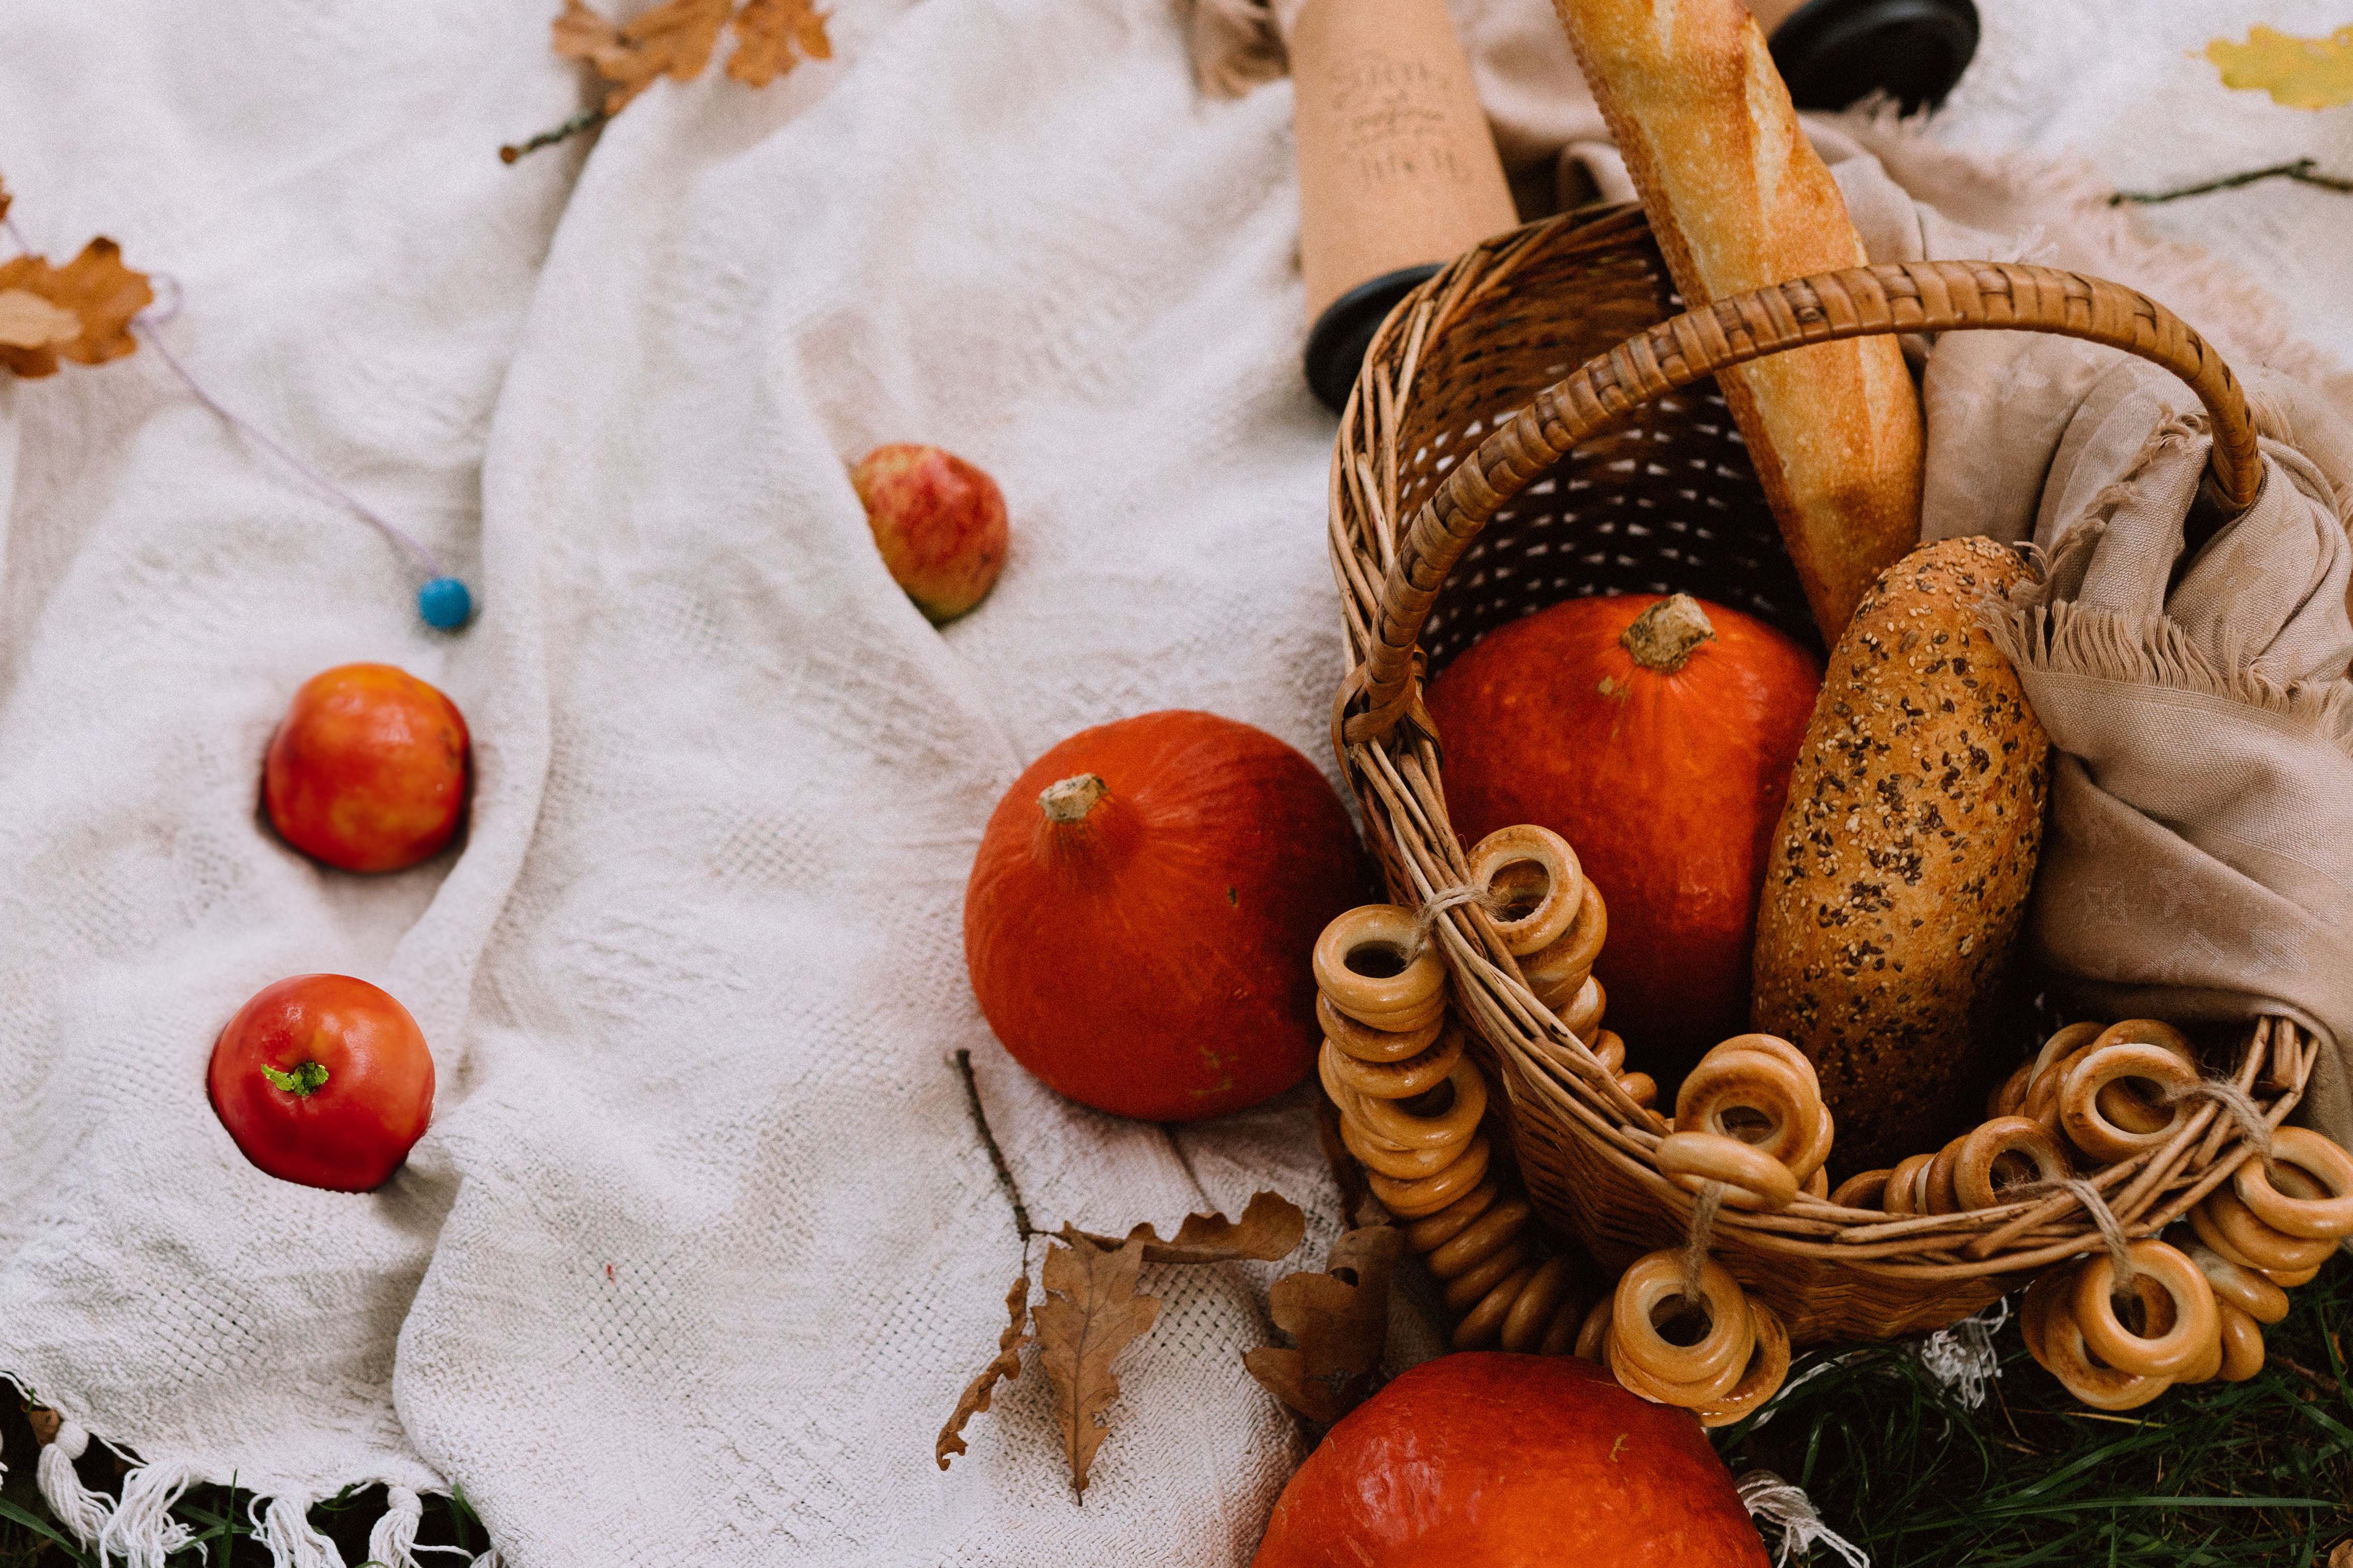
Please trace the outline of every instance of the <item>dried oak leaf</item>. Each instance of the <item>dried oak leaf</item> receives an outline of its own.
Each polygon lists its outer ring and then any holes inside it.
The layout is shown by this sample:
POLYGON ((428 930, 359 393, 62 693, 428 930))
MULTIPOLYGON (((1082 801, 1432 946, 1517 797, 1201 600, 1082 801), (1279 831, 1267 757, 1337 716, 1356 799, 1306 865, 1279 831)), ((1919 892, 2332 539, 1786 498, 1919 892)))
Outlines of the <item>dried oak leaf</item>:
POLYGON ((613 86, 602 105, 606 115, 616 114, 663 73, 681 81, 697 77, 708 64, 730 12, 730 0, 670 0, 620 26, 577 0, 565 0, 565 8, 552 26, 554 51, 561 58, 585 60, 613 86))
POLYGON ((1111 1367, 1123 1348, 1151 1327, 1161 1303, 1135 1289, 1145 1244, 1134 1238, 1108 1250, 1067 1226, 1061 1234, 1068 1246, 1049 1245, 1041 1275, 1046 1297, 1032 1312, 1041 1364, 1051 1384, 1075 1489, 1083 1495, 1091 1466, 1107 1426, 1109 1407, 1119 1395, 1120 1384, 1111 1367))
POLYGON ((1301 1209, 1272 1191, 1255 1193, 1238 1220, 1229 1220, 1219 1213, 1190 1214, 1181 1224, 1174 1240, 1163 1241, 1149 1224, 1138 1224, 1122 1239, 1081 1233, 1102 1247, 1115 1248, 1126 1242, 1142 1241, 1144 1261, 1158 1264, 1198 1264, 1248 1259, 1271 1262, 1291 1254, 1304 1236, 1305 1220, 1301 1209))
POLYGON ((26 379, 56 373, 61 359, 93 365, 133 353, 137 345, 128 328, 132 319, 153 300, 147 277, 122 265, 117 244, 103 237, 93 239, 65 268, 54 268, 43 258, 25 254, 0 264, 0 307, 20 323, 20 332, 39 335, 37 342, 15 342, 16 335, 0 330, 0 364, 26 379), (33 305, 10 298, 20 293, 73 317, 76 330, 64 336, 54 316, 42 318, 52 331, 41 331, 33 305))
POLYGON ((826 14, 818 12, 809 0, 748 0, 732 20, 739 42, 724 70, 727 76, 754 88, 765 87, 777 76, 791 69, 800 58, 831 58, 831 46, 826 28, 826 14))
POLYGON ((1296 1347, 1265 1346, 1245 1352, 1245 1366, 1254 1379, 1288 1406, 1321 1426, 1334 1425, 1374 1390, 1385 1352, 1390 1281, 1404 1239, 1396 1226, 1379 1225, 1346 1231, 1335 1244, 1324 1273, 1293 1273, 1277 1281, 1271 1291, 1270 1309, 1274 1326, 1293 1337, 1296 1347))
POLYGON ((2282 106, 2317 110, 2353 104, 2353 24, 2347 25, 2323 38, 2297 37, 2263 26, 2253 26, 2243 44, 2219 37, 2207 44, 2203 56, 2220 68, 2223 83, 2232 89, 2262 89, 2282 106))
POLYGON ((1025 1269, 1008 1292, 1007 1302, 1010 1321, 1000 1336, 998 1353, 965 1388, 952 1416, 943 1426, 935 1445, 935 1458, 941 1470, 949 1468, 951 1456, 968 1451, 961 1434, 972 1415, 988 1411, 997 1382, 1018 1380, 1021 1370, 1020 1351, 1032 1338, 1028 1331, 1029 1282, 1025 1269))

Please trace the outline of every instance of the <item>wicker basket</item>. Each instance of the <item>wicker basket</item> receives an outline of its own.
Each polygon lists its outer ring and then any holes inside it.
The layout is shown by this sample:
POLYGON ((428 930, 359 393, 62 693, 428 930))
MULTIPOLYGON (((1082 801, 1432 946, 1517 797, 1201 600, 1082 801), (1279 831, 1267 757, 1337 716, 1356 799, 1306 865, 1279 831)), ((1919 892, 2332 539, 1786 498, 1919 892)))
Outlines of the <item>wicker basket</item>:
MULTIPOLYGON (((2120 286, 2030 266, 1953 262, 1863 268, 1788 283, 1683 315, 1639 208, 1567 214, 1495 238, 1452 263, 1397 308, 1375 340, 1343 421, 1331 477, 1331 540, 1354 667, 1335 701, 1334 734, 1396 902, 1412 907, 1466 879, 1465 854, 1445 810, 1439 738, 1420 700, 1424 679, 1488 630, 1562 600, 1594 594, 1686 591, 1743 608, 1811 641, 1802 595, 1713 373, 1806 342, 1877 333, 2000 327, 2057 332, 2127 349, 2183 376, 2207 406, 2217 436, 2207 495, 2227 515, 2251 502, 2261 477, 2252 423, 2232 372, 2170 311, 2120 286)), ((1509 1143, 1539 1215, 1612 1269, 1685 1237, 1694 1198, 1659 1173, 1651 1156, 1664 1128, 1533 994, 1483 914, 1455 906, 1436 927, 1457 1010, 1496 1082, 1509 1143)), ((2102 1246, 2079 1198, 2064 1193, 1957 1214, 1895 1216, 1804 1196, 1780 1213, 1725 1210, 1715 1223, 1714 1256, 1780 1314, 1799 1343, 1887 1337, 1949 1323, 2027 1281, 2038 1268, 2102 1246)), ((2129 1236, 2153 1236, 2223 1183, 2249 1152, 2235 1122, 2204 1102, 2159 1150, 2090 1174, 2129 1236)), ((2284 1019, 2263 1019, 2243 1041, 2232 1077, 2276 1127, 2299 1099, 2317 1048, 2284 1019)))

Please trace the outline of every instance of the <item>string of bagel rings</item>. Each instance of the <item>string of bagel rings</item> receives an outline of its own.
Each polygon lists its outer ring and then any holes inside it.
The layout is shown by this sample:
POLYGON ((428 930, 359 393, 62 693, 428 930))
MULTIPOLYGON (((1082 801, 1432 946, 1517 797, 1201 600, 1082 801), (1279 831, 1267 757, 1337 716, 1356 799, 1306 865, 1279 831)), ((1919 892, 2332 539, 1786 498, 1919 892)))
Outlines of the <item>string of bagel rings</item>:
MULTIPOLYGON (((1898 1215, 1953 1215, 2069 1185, 2099 1200, 2079 1176, 2166 1144, 2201 1096, 2226 1100, 2182 1032, 2158 1020, 2073 1024, 2053 1033, 1989 1098, 1987 1120, 1938 1149, 1829 1185, 1826 1170, 1836 1131, 1811 1063, 1793 1044, 1766 1034, 1739 1035, 1713 1047, 1683 1079, 1652 1158, 1659 1173, 1694 1196, 1691 1245, 1642 1255, 1588 1307, 1580 1297, 1570 1257, 1542 1254, 1530 1203, 1483 1129, 1491 1087, 1448 1008, 1446 967, 1413 910, 1383 903, 1348 910, 1325 928, 1314 949, 1322 1084, 1338 1113, 1342 1141, 1458 1316, 1452 1347, 1578 1354, 1603 1363, 1627 1390, 1720 1426, 1750 1415, 1779 1390, 1789 1368, 1791 1340, 1780 1318, 1705 1251, 1716 1208, 1777 1212, 1805 1197, 1898 1215)), ((2265 1127, 2231 1174, 2162 1237, 2126 1237, 2107 1216, 2108 1248, 2046 1268, 2031 1283, 2020 1316, 2030 1352, 2082 1402, 2098 1410, 2133 1409, 2176 1384, 2251 1378, 2263 1364, 2263 1328, 2286 1314, 2286 1289, 2306 1281, 2353 1227, 2353 1158, 2317 1132, 2265 1127)), ((1522 825, 1491 833, 1470 850, 1468 888, 1445 901, 1469 903, 1517 963, 1522 979, 1639 1108, 1655 1107, 1659 1086, 1626 1063, 1625 1041, 1601 1025, 1608 999, 1592 969, 1607 940, 1608 910, 1567 842, 1545 828, 1522 825)))

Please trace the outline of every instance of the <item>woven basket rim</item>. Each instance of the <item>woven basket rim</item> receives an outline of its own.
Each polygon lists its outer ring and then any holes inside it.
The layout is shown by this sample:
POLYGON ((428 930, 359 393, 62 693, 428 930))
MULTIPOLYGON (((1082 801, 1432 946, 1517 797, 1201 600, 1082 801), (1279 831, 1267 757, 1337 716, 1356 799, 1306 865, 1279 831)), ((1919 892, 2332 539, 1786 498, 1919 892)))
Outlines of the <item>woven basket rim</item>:
MULTIPOLYGON (((1430 346, 1539 258, 1644 242, 1640 207, 1582 208, 1497 237, 1462 256, 1408 295, 1380 327, 1343 416, 1330 478, 1330 542, 1348 643, 1348 668, 1334 700, 1334 744, 1371 828, 1395 900, 1412 908, 1468 879, 1467 856, 1446 814, 1438 737, 1423 706, 1419 628, 1468 540, 1538 471, 1665 388, 1694 382, 1694 334, 1714 322, 1764 332, 1766 310, 1751 297, 1684 314, 1586 363, 1461 459, 1411 517, 1398 516, 1399 438, 1430 346)), ((2226 365, 2165 308, 2117 285, 2045 268, 1959 261, 1845 273, 1758 291, 1793 301, 1796 326, 1767 353, 1828 337, 1984 324, 2027 327, 2116 343, 2189 377, 2216 416, 2216 467, 2225 496, 2252 497, 2247 474, 2221 474, 2235 384, 2226 365), (1806 321, 1805 306, 1838 284, 1873 280, 1900 291, 1877 322, 1851 331, 1806 321), (1949 321, 1953 300, 1901 296, 1905 281, 1922 290, 2000 288, 2003 320, 1949 321)), ((1658 1171, 1652 1154, 1665 1129, 1661 1116, 1634 1103, 1591 1050, 1537 1000, 1482 912, 1457 902, 1434 923, 1433 936, 1454 983, 1451 1008, 1493 1050, 1513 1115, 1535 1118, 1606 1158, 1679 1226, 1688 1223, 1695 1197, 1658 1171)), ((1921 1284, 2021 1274, 2102 1247, 2102 1236, 2074 1194, 2060 1192, 1948 1215, 1893 1215, 1804 1195, 1778 1214, 1725 1207, 1715 1218, 1715 1247, 1813 1258, 1884 1280, 1921 1284)), ((2255 1152, 2237 1123, 2211 1099, 2197 1105, 2159 1147, 2085 1174, 2130 1237, 2153 1236, 2184 1215, 2255 1152)), ((2267 1015, 2251 1026, 2230 1081, 2253 1099, 2274 1129, 2298 1105, 2320 1047, 2290 1018, 2267 1015)))

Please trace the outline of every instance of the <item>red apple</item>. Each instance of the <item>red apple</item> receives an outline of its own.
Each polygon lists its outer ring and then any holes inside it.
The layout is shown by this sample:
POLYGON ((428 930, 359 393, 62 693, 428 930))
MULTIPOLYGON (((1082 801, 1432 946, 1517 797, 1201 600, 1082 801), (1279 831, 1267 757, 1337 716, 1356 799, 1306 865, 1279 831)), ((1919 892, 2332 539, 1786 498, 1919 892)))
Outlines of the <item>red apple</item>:
POLYGON ((927 617, 938 624, 970 611, 990 591, 1005 563, 1009 534, 1006 504, 997 483, 982 469, 936 447, 893 443, 875 448, 852 468, 850 477, 888 571, 927 617))
POLYGON ((298 690, 266 754, 263 795, 268 816, 286 841, 308 856, 345 870, 371 872, 406 868, 435 855, 453 837, 465 807, 470 769, 468 728, 458 708, 437 689, 387 664, 352 664, 315 675, 298 690))
POLYGON ((415 1020, 394 997, 365 981, 336 974, 309 974, 279 981, 253 995, 229 1022, 216 1042, 207 1072, 208 1098, 226 1130, 253 1165, 280 1179, 329 1190, 360 1192, 380 1185, 396 1171, 428 1124, 436 1080, 430 1053, 415 1020))
POLYGON ((1764 1568, 1767 1555, 1729 1474, 1689 1412, 1651 1403, 1625 1391, 1598 1367, 1577 1358, 1476 1352, 1448 1355, 1407 1372, 1336 1425, 1294 1476, 1277 1504, 1252 1568, 1764 1568))

